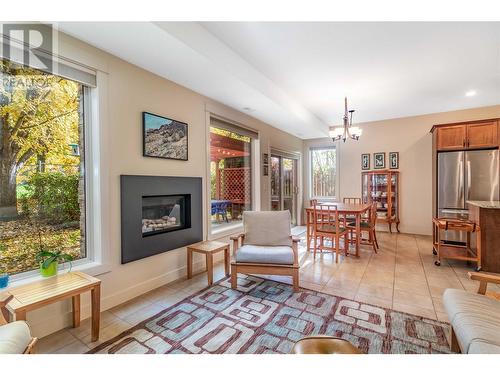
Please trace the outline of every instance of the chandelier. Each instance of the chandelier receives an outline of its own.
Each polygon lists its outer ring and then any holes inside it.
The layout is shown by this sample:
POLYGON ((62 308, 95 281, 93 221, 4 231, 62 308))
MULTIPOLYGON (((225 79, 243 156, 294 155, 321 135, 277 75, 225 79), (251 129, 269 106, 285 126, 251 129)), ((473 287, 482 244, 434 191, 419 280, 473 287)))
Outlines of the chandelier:
POLYGON ((344 143, 348 137, 355 140, 359 140, 359 138, 362 134, 362 129, 356 126, 352 127, 352 115, 355 110, 348 110, 347 97, 345 99, 345 111, 343 119, 343 126, 334 127, 330 127, 329 135, 335 143, 335 141, 343 140, 344 143))

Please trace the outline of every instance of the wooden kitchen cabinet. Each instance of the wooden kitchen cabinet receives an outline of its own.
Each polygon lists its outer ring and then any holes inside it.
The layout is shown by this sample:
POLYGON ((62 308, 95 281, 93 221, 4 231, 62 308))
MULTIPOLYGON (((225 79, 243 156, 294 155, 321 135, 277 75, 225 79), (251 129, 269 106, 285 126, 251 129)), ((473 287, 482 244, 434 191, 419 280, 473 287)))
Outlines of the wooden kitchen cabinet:
POLYGON ((452 126, 445 126, 437 128, 437 149, 442 151, 447 150, 454 150, 461 149, 465 148, 467 133, 467 125, 454 125, 452 126))
POLYGON ((498 147, 499 143, 499 129, 498 120, 489 120, 473 122, 441 125, 435 125, 431 131, 435 133, 435 145, 437 151, 444 151, 491 148, 498 147))
POLYGON ((489 122, 486 122, 474 124, 467 124, 467 142, 466 147, 470 149, 475 148, 483 148, 496 147, 498 144, 498 121, 493 121, 489 122))

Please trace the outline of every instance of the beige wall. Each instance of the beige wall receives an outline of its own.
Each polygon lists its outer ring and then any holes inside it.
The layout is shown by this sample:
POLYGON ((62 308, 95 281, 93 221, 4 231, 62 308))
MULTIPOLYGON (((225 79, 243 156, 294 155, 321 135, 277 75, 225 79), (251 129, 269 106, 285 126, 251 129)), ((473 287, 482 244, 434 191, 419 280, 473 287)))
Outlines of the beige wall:
MULTIPOLYGON (((102 152, 106 162, 106 168, 102 171, 108 191, 104 198, 106 209, 105 216, 109 231, 106 235, 107 246, 104 250, 109 257, 109 272, 97 276, 102 280, 102 306, 104 310, 161 285, 175 280, 185 275, 185 248, 175 250, 124 265, 120 265, 120 191, 119 178, 121 174, 188 176, 202 177, 207 192, 207 110, 236 121, 259 132, 261 152, 269 152, 270 146, 295 152, 302 152, 302 140, 169 81, 67 36, 61 35, 59 51, 61 55, 99 70, 100 122, 103 132, 102 152), (189 162, 142 157, 142 138, 141 111, 147 111, 183 121, 189 124, 189 162)), ((62 303, 27 314, 35 335, 43 336, 70 324, 70 303, 62 303)), ((267 177, 261 177, 259 190, 263 209, 269 208, 269 181, 267 177)), ((83 301, 83 316, 89 316, 89 301, 86 297, 83 301)), ((197 266, 202 267, 201 258, 196 258, 197 266)), ((204 231, 206 236, 207 230, 205 216, 204 231)), ((206 195, 203 200, 206 206, 206 195)))
MULTIPOLYGON (((500 117, 500 105, 494 106, 418 116, 357 124, 363 128, 363 134, 359 141, 347 140, 345 144, 338 142, 339 150, 339 198, 355 196, 361 196, 361 153, 371 153, 371 165, 373 169, 373 152, 386 152, 386 165, 388 165, 388 153, 392 151, 400 152, 401 192, 400 230, 407 233, 426 234, 431 234, 432 202, 432 137, 429 132, 433 124, 456 122, 500 117)), ((310 145, 331 145, 331 139, 318 139, 304 141, 304 175, 307 176, 308 168, 308 160, 307 153, 310 145)), ((304 199, 309 199, 309 193, 307 184, 305 184, 304 199)))

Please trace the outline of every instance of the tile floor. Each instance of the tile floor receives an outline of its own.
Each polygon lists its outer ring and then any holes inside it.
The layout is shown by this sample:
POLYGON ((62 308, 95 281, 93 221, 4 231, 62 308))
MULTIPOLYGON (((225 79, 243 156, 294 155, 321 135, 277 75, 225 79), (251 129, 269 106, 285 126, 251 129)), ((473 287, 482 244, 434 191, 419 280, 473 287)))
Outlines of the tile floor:
MULTIPOLYGON (((339 263, 335 263, 333 256, 329 253, 318 254, 315 262, 311 253, 306 251, 304 240, 300 245, 301 286, 307 288, 335 295, 447 322, 441 298, 443 291, 447 288, 454 288, 477 291, 477 282, 467 279, 467 272, 473 270, 473 266, 467 266, 465 262, 451 262, 444 261, 440 267, 435 267, 432 252, 432 238, 427 236, 382 233, 378 233, 380 249, 378 254, 374 254, 370 246, 361 246, 360 258, 340 256, 339 263)), ((101 343, 196 292, 206 287, 206 274, 202 273, 189 280, 183 280, 164 286, 102 313, 100 342, 90 343, 90 320, 84 320, 79 328, 67 328, 39 340, 38 353, 83 353, 101 343)), ((214 281, 224 276, 223 263, 215 264, 214 281)), ((280 281, 289 282, 286 277, 271 277, 280 281)), ((490 288, 500 291, 498 285, 490 288)), ((300 228, 294 228, 295 233, 299 232, 300 228)))

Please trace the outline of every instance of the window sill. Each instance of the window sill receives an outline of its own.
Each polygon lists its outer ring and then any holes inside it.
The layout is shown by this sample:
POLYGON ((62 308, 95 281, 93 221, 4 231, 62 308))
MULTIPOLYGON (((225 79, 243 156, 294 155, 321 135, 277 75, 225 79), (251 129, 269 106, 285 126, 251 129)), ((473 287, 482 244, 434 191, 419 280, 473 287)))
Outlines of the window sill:
POLYGON ((214 240, 233 235, 241 233, 243 229, 243 225, 242 223, 238 223, 233 226, 224 228, 217 230, 212 231, 212 232, 208 237, 209 240, 214 240))
MULTIPOLYGON (((102 264, 97 262, 89 261, 73 266, 71 270, 74 271, 80 271, 92 276, 96 276, 101 275, 107 273, 111 271, 111 266, 106 264, 102 264)), ((36 271, 30 272, 24 276, 22 275, 16 275, 9 281, 9 285, 5 288, 0 290, 0 292, 5 292, 17 287, 46 279, 46 278, 42 276, 36 271)), ((67 268, 63 269, 59 269, 58 272, 59 274, 67 272, 67 268)))

